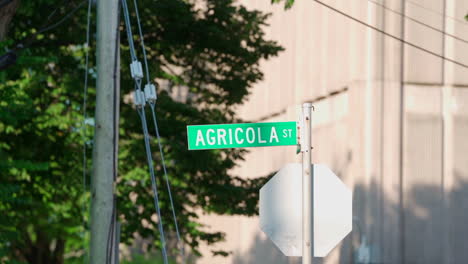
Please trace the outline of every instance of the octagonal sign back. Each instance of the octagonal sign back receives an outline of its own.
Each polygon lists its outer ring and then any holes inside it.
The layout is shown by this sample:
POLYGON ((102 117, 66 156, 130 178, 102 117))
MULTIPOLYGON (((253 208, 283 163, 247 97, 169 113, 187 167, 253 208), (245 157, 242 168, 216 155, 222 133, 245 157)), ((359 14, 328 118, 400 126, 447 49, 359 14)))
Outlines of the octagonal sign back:
MULTIPOLYGON (((260 189, 260 226, 262 230, 286 256, 302 256, 302 164, 296 163, 290 163, 283 168, 260 189)), ((314 231, 315 257, 325 257, 352 229, 352 193, 343 183, 327 166, 320 164, 313 164, 314 175, 314 231)))

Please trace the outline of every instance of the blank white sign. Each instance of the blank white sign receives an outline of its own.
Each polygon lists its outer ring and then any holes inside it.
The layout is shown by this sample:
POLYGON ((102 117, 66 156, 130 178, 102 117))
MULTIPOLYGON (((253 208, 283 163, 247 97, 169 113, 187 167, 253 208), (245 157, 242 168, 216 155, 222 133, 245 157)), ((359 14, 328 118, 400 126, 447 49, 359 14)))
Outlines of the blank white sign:
MULTIPOLYGON (((286 256, 302 256, 302 164, 292 162, 284 167, 260 189, 260 226, 262 230, 286 256)), ((352 193, 343 183, 326 165, 314 164, 314 197, 315 219, 314 227, 315 257, 325 257, 352 229, 352 193)))

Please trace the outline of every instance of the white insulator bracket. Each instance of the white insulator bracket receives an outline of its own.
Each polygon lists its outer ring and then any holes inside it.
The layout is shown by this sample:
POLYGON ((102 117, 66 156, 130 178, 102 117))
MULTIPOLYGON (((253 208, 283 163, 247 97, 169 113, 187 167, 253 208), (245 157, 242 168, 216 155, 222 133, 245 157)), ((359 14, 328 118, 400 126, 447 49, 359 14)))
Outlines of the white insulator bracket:
POLYGON ((131 75, 133 79, 142 79, 143 77, 143 72, 142 65, 139 61, 135 60, 130 65, 131 75))
POLYGON ((145 96, 147 102, 155 102, 157 99, 156 89, 155 85, 151 84, 146 84, 144 88, 144 92, 145 96))
POLYGON ((145 98, 144 94, 141 90, 137 90, 133 92, 134 105, 137 107, 144 107, 145 105, 145 98))

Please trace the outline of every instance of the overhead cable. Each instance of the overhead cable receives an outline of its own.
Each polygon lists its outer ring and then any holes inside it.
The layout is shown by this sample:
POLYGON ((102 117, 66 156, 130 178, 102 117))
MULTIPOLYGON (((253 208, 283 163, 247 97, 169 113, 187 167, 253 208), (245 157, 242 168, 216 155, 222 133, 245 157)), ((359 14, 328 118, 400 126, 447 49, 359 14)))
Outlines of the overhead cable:
MULTIPOLYGON (((67 20, 72 17, 73 14, 89 0, 84 0, 79 4, 67 14, 60 20, 54 24, 41 27, 38 31, 28 36, 20 42, 12 45, 15 46, 6 52, 6 53, 0 56, 0 70, 6 69, 8 67, 16 63, 18 50, 19 51, 31 45, 34 41, 34 37, 40 34, 53 29, 59 26, 67 20)), ((52 11, 49 15, 47 19, 48 20, 58 11, 58 7, 52 11)))
MULTIPOLYGON (((118 90, 119 66, 119 62, 120 32, 119 28, 120 20, 120 9, 118 5, 117 10, 117 18, 115 32, 115 39, 114 54, 113 63, 114 61, 112 78, 113 80, 113 107, 112 105, 113 113, 113 127, 112 131, 113 135, 113 155, 112 159, 113 165, 113 184, 115 184, 117 177, 117 169, 118 153, 117 149, 118 143, 118 115, 117 117, 118 112, 117 108, 118 100, 118 90)), ((116 253, 115 248, 119 246, 114 244, 116 235, 117 219, 117 197, 114 191, 113 193, 112 206, 112 212, 109 221, 110 222, 109 227, 107 239, 106 258, 106 263, 112 264, 113 254, 116 253)))
POLYGON ((168 258, 166 248, 166 244, 161 213, 160 208, 158 196, 157 185, 156 180, 154 174, 154 169, 153 160, 150 148, 150 144, 149 139, 150 139, 148 130, 144 107, 137 110, 140 116, 143 128, 145 145, 146 154, 148 165, 150 169, 151 178, 152 184, 152 188, 154 195, 154 201, 158 216, 158 225, 159 231, 161 235, 162 252, 164 261, 165 264, 168 264, 168 258))
POLYGON ((184 249, 178 226, 178 224, 175 209, 169 181, 165 162, 161 140, 157 120, 157 116, 155 112, 155 103, 151 102, 149 104, 151 108, 155 131, 157 137, 159 148, 165 179, 170 201, 173 216, 176 233, 180 254, 182 259, 182 263, 185 263, 185 256, 184 249))
POLYGON ((144 63, 146 72, 146 76, 147 84, 150 84, 149 68, 148 65, 146 51, 142 29, 140 21, 138 6, 136 0, 134 0, 135 11, 137 19, 137 23, 139 31, 140 40, 143 56, 144 63))
POLYGON ((133 41, 133 36, 131 32, 131 25, 126 0, 122 0, 122 6, 124 13, 125 22, 130 49, 130 53, 132 58, 131 69, 132 79, 133 77, 135 85, 134 98, 136 108, 141 120, 144 137, 145 148, 146 156, 150 174, 155 208, 158 216, 158 227, 160 235, 161 247, 164 263, 168 264, 168 258, 166 248, 166 244, 164 232, 163 223, 159 202, 159 198, 155 176, 152 154, 151 153, 150 139, 147 124, 144 106, 145 106, 145 101, 144 94, 141 88, 141 81, 143 74, 141 71, 141 64, 137 59, 133 41))
POLYGON ((122 6, 123 10, 127 36, 130 48, 130 52, 132 61, 137 60, 135 49, 133 41, 133 37, 130 20, 129 16, 128 7, 126 1, 127 0, 122 0, 122 6))
MULTIPOLYGON (((82 159, 82 167, 83 195, 86 195, 87 191, 87 185, 86 181, 87 173, 87 146, 86 133, 87 107, 88 85, 88 76, 89 60, 90 26, 91 10, 91 6, 92 0, 88 0, 87 19, 86 35, 85 50, 85 71, 83 93, 82 112, 83 116, 82 129, 82 134, 83 146, 82 150, 83 154, 82 159)), ((87 263, 86 256, 87 248, 85 239, 86 228, 87 224, 85 214, 86 216, 86 201, 87 200, 83 199, 82 211, 83 223, 83 233, 82 235, 84 252, 83 263, 87 263)))
POLYGON ((73 9, 61 19, 57 22, 53 24, 43 28, 39 30, 35 35, 40 34, 55 28, 62 24, 63 23, 67 20, 80 8, 89 0, 85 0, 81 2, 73 9))
MULTIPOLYGON (((23 49, 27 47, 34 41, 33 38, 38 35, 45 32, 49 31, 59 26, 72 17, 74 13, 80 9, 88 0, 82 0, 76 7, 71 10, 63 17, 58 21, 52 24, 47 25, 42 27, 36 32, 29 36, 26 40, 24 44, 23 43, 19 43, 14 49, 16 50, 21 49, 23 49)), ((54 14, 58 9, 57 7, 49 16, 48 21, 54 14)))
POLYGON ((425 48, 419 46, 413 43, 407 41, 378 28, 360 20, 337 9, 325 3, 318 0, 313 0, 317 3, 327 8, 348 18, 360 24, 370 28, 384 35, 399 41, 407 45, 427 53, 439 58, 455 64, 464 68, 468 68, 468 64, 463 63, 450 58, 448 58, 435 52, 429 50, 425 48))
POLYGON ((367 1, 372 3, 385 9, 391 12, 407 19, 413 22, 418 24, 435 31, 452 38, 463 42, 468 45, 468 40, 464 39, 453 34, 451 34, 430 25, 401 13, 393 9, 389 8, 383 4, 380 3, 374 0, 367 0, 367 1))
POLYGON ((419 4, 419 3, 408 0, 404 1, 407 2, 413 5, 425 10, 443 17, 444 18, 449 18, 455 21, 460 23, 461 25, 468 26, 468 22, 464 20, 450 16, 440 12, 433 9, 428 8, 423 5, 419 4))
POLYGON ((166 183, 167 190, 170 202, 171 208, 177 239, 179 250, 183 263, 185 263, 185 258, 184 249, 178 225, 174 203, 171 189, 166 166, 158 125, 157 120, 157 115, 155 110, 155 106, 157 97, 156 89, 154 85, 150 81, 149 73, 149 69, 144 41, 144 36, 142 30, 140 18, 139 13, 139 9, 136 0, 134 0, 135 11, 136 15, 139 32, 141 46, 143 54, 144 63, 146 72, 146 77, 147 83, 145 86, 145 91, 146 100, 149 104, 152 111, 152 114, 155 131, 157 137, 162 166, 166 183))

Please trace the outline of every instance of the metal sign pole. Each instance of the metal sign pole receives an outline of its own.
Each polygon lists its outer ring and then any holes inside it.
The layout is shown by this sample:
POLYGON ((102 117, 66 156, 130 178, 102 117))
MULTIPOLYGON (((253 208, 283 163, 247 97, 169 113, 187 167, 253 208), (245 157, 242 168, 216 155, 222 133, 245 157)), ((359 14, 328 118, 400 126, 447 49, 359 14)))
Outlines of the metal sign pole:
POLYGON ((303 103, 302 109, 303 127, 301 128, 304 131, 302 140, 303 146, 301 146, 302 150, 302 239, 303 237, 302 246, 302 264, 312 264, 314 253, 314 212, 313 208, 314 202, 314 189, 313 172, 311 164, 311 117, 312 103, 303 103))

